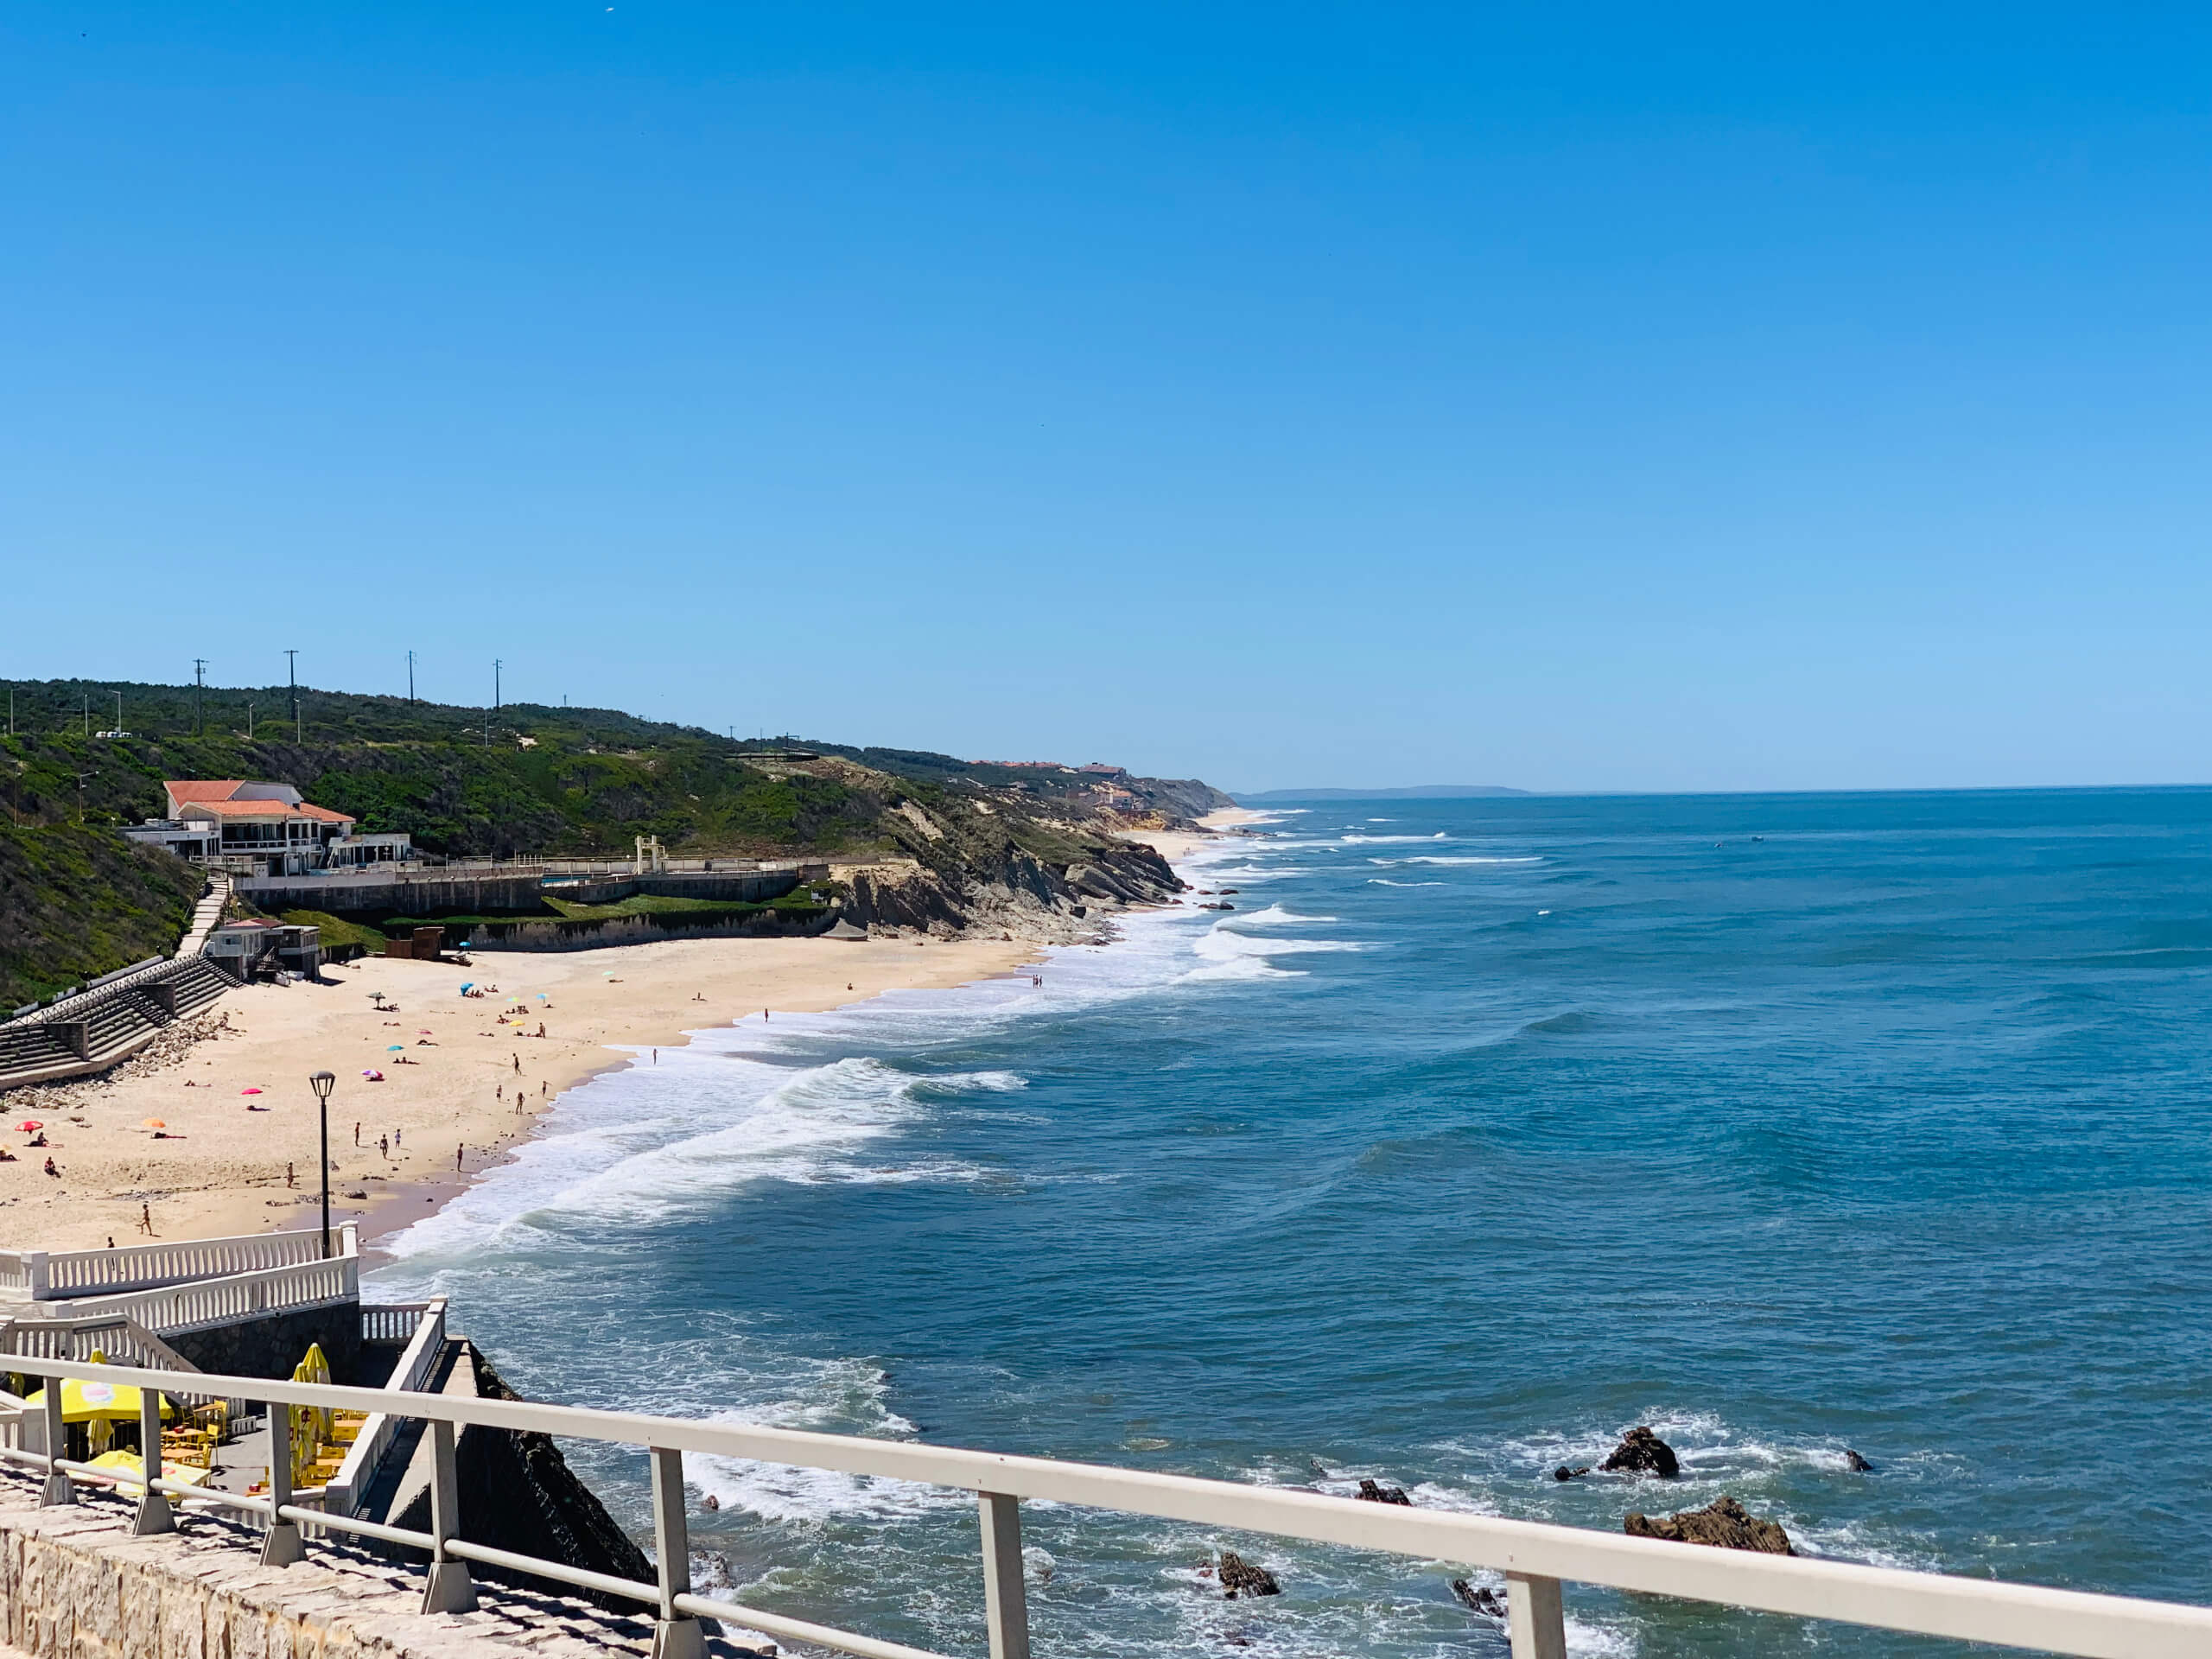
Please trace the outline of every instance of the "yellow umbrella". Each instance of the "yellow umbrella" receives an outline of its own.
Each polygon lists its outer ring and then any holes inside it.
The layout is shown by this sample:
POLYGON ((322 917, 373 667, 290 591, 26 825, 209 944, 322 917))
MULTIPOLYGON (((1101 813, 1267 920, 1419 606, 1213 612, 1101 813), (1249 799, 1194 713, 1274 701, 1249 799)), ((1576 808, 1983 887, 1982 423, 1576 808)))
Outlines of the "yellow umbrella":
MULTIPOLYGON (((126 1490, 143 1491, 144 1462, 137 1452, 118 1450, 108 1452, 91 1460, 92 1466, 112 1471, 118 1474, 137 1478, 136 1485, 126 1490)), ((162 1466, 162 1478, 184 1484, 200 1485, 209 1478, 211 1471, 164 1460, 162 1466)))
MULTIPOLYGON (((63 1381, 61 1398, 63 1421, 72 1423, 100 1420, 137 1421, 141 1412, 142 1391, 136 1386, 70 1378, 63 1381)), ((41 1389, 29 1396, 27 1403, 35 1407, 43 1407, 47 1392, 41 1389)), ((162 1416, 173 1417, 176 1413, 165 1396, 159 1397, 162 1416)))

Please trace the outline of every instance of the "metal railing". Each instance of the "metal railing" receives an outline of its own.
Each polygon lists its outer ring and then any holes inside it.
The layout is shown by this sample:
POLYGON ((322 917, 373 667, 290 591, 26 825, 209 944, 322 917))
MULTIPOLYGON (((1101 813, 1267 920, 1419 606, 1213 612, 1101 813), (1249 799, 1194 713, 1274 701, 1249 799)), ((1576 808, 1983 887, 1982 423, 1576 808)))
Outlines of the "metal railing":
MULTIPOLYGON (((374 1538, 429 1553, 424 1612, 464 1611, 475 1605, 471 1561, 644 1603, 656 1609, 658 1659, 699 1659, 704 1618, 872 1659, 945 1659, 943 1655, 692 1592, 682 1459, 687 1452, 931 1484, 978 1493, 985 1616, 991 1659, 1029 1659, 1019 1503, 1027 1498, 1502 1571, 1514 1659, 1564 1659, 1563 1583, 1573 1582, 1912 1633, 2101 1659, 2199 1659, 2212 1648, 2212 1608, 1719 1548, 1471 1514, 1428 1511, 1308 1492, 925 1445, 482 1398, 200 1375, 192 1383, 277 1404, 380 1412, 426 1421, 432 1452, 430 1532, 393 1527, 297 1503, 289 1485, 289 1413, 270 1409, 270 1492, 264 1497, 214 1491, 158 1478, 144 1483, 135 1531, 168 1531, 174 1524, 168 1497, 232 1507, 268 1520, 262 1560, 283 1566, 304 1558, 303 1526, 374 1538), (455 1437, 466 1425, 645 1447, 651 1459, 657 1582, 646 1584, 473 1543, 461 1537, 455 1437)), ((143 1388, 146 1445, 158 1444, 157 1389, 175 1387, 174 1374, 24 1358, 18 1369, 44 1376, 102 1380, 143 1388)), ((111 1472, 19 1446, 0 1448, 0 1459, 45 1472, 44 1503, 73 1503, 75 1477, 115 1484, 111 1472)), ((45 1446, 62 1446, 60 1388, 47 1388, 45 1446)))
MULTIPOLYGON (((64 1252, 0 1252, 0 1287, 22 1287, 31 1300, 42 1301, 141 1291, 194 1281, 295 1265, 321 1258, 321 1231, 306 1230, 105 1249, 64 1252)), ((346 1235, 340 1254, 354 1254, 351 1235, 346 1235)))
MULTIPOLYGON (((364 1341, 384 1339, 374 1333, 394 1328, 402 1318, 412 1320, 412 1335, 385 1386, 387 1391, 419 1392, 427 1386, 446 1345, 446 1299, 437 1298, 428 1303, 362 1309, 364 1341)), ((362 1425, 339 1471, 325 1485, 323 1508, 330 1515, 352 1516, 397 1437, 401 1420, 387 1411, 373 1412, 362 1425)))

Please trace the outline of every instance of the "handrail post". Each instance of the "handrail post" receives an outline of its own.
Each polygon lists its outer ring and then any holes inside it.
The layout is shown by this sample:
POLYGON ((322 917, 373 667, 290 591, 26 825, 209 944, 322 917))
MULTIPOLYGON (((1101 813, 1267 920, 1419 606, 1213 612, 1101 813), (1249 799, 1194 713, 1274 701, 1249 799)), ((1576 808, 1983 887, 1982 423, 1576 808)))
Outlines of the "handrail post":
POLYGON ((58 1466, 58 1460, 64 1456, 67 1444, 62 1398, 63 1379, 58 1375, 49 1375, 45 1382, 42 1421, 48 1470, 41 1493, 41 1506, 70 1505, 76 1502, 75 1491, 67 1474, 58 1466))
POLYGON ((455 1427, 450 1421, 433 1418, 428 1425, 433 1450, 430 1487, 433 1554, 421 1610, 425 1613, 471 1611, 478 1606, 475 1589, 466 1563, 446 1555, 446 1542, 458 1535, 458 1491, 455 1427))
POLYGON ((48 1300, 51 1287, 48 1254, 43 1251, 30 1251, 24 1254, 23 1258, 28 1282, 28 1299, 32 1301, 48 1300))
POLYGON ((171 1532, 176 1529, 173 1512, 166 1495, 156 1491, 152 1482, 161 1477, 163 1469, 161 1425, 162 1396, 156 1389, 141 1388, 140 1433, 142 1465, 146 1481, 131 1529, 135 1536, 171 1532))
POLYGON ((978 1494, 989 1659, 1030 1659, 1019 1503, 1017 1497, 985 1491, 978 1494))
POLYGON ((1508 1622, 1512 1659, 1567 1659, 1561 1586, 1557 1579, 1508 1573, 1507 1580, 1508 1622))
POLYGON ((297 1525, 283 1516, 282 1510, 291 1504, 292 1442, 291 1407, 282 1402, 270 1402, 265 1406, 270 1437, 269 1495, 270 1504, 270 1525, 261 1556, 263 1565, 285 1567, 304 1559, 304 1543, 297 1525))
POLYGON ((679 1615, 675 1605, 676 1597, 691 1592, 690 1567, 681 1450, 650 1447, 658 1586, 660 1598, 652 1659, 702 1659, 705 1650, 702 1627, 696 1618, 679 1615))

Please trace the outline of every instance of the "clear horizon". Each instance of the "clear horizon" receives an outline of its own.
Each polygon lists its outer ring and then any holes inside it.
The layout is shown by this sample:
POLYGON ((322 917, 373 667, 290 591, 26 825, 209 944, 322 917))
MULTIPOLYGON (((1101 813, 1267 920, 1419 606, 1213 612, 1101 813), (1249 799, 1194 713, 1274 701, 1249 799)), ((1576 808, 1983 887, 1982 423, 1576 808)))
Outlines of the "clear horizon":
POLYGON ((1106 22, 967 8, 921 20, 888 9, 501 4, 341 15, 109 4, 0 23, 0 203, 16 235, 0 292, 10 442, 0 457, 10 622, 0 677, 281 678, 288 645, 321 683, 403 691, 410 647, 426 697, 482 704, 499 658, 507 698, 966 755, 1101 760, 1248 791, 1450 777, 1573 794, 2188 785, 2209 776, 2205 436, 2212 424, 2203 300, 2212 221, 2212 18, 2030 7, 1798 20, 1758 11, 1132 10, 1106 22))

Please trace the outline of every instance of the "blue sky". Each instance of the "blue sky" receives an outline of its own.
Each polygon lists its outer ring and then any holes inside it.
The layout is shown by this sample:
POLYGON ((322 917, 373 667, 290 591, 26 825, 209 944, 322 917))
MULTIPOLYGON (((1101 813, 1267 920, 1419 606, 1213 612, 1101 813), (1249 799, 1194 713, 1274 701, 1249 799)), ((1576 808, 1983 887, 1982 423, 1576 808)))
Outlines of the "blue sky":
POLYGON ((897 10, 619 3, 47 8, 0 18, 1 675, 187 679, 195 655, 226 684, 281 679, 286 645, 316 684, 397 690, 412 646, 426 696, 480 702, 498 656, 511 696, 982 757, 1098 759, 1243 787, 1487 780, 1558 790, 1868 787, 2208 780, 2212 395, 2212 14, 2193 10, 1339 7, 897 10))

